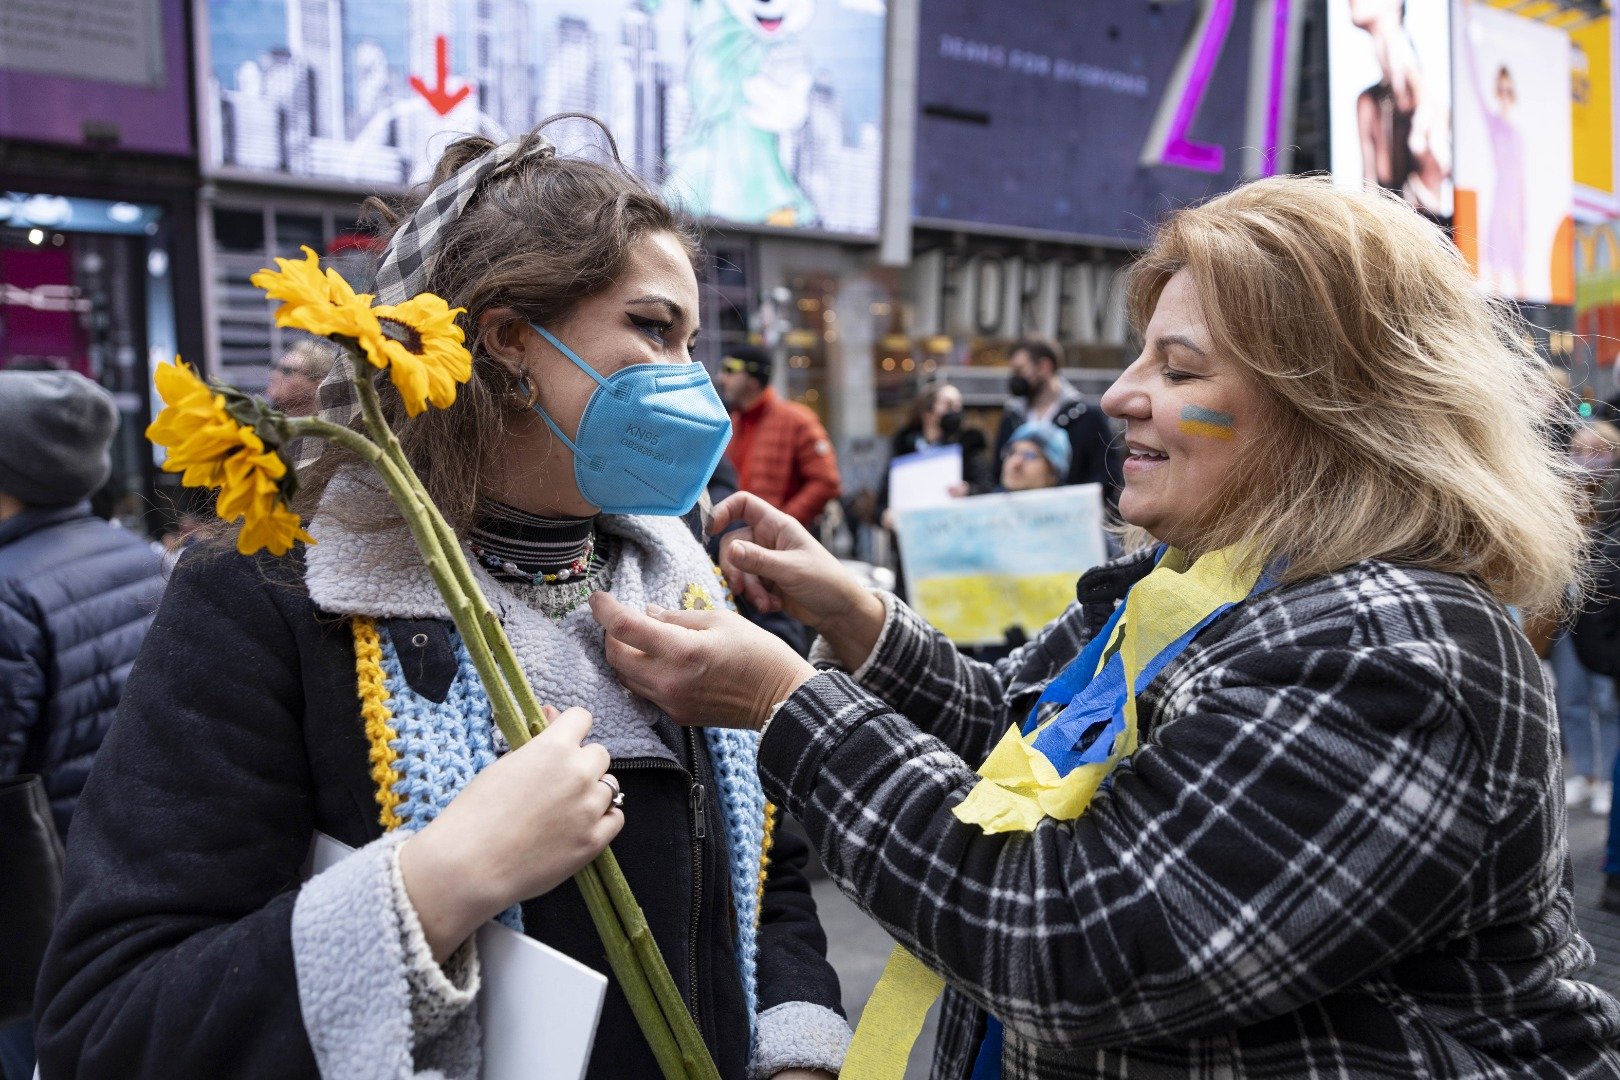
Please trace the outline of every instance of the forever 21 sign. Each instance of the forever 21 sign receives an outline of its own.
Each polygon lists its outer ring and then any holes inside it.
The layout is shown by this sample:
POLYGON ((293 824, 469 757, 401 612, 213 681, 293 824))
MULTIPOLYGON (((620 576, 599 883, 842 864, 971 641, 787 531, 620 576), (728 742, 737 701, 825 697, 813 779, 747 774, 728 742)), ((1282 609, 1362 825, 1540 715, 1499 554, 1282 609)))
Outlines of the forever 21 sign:
POLYGON ((1007 340, 1033 333, 1083 345, 1123 345, 1128 331, 1124 299, 1126 253, 1100 255, 1083 260, 1057 258, 1035 261, 991 251, 967 255, 938 250, 917 256, 912 265, 915 305, 915 333, 920 336, 943 334, 955 337, 973 336, 1007 340))

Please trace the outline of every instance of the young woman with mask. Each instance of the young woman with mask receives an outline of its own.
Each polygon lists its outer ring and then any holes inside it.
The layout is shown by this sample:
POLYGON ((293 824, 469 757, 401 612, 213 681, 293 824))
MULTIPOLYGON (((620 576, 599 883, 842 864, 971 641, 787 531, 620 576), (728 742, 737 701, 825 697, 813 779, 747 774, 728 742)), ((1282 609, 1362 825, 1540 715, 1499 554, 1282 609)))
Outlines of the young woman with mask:
MULTIPOLYGON (((610 841, 723 1078, 810 1077, 837 1071, 848 1032, 802 870, 805 847, 771 826, 749 744, 728 731, 684 730, 615 684, 585 600, 591 590, 674 609, 723 607, 726 595, 702 549, 682 523, 727 441, 726 413, 690 348, 699 331, 692 228, 617 164, 561 157, 535 132, 512 144, 467 137, 448 148, 424 197, 395 208, 376 292, 387 302, 430 290, 457 307, 474 356, 473 375, 450 408, 408 417, 387 383, 384 399, 407 454, 474 559, 476 572, 541 700, 565 709, 533 744, 506 753, 475 672, 392 505, 353 461, 328 450, 304 477, 305 516, 318 543, 285 560, 251 559, 221 550, 188 556, 177 569, 77 818, 61 918, 43 976, 39 1044, 46 1073, 84 1077, 476 1077, 479 1073, 475 928, 494 916, 612 976, 571 873, 610 841), (299 868, 317 829, 360 849, 345 862, 299 885, 299 868)), ((654 1078, 660 1072, 617 983, 611 981, 588 1076, 654 1078)), ((338 370, 323 388, 324 416, 349 418, 347 374, 338 370)))

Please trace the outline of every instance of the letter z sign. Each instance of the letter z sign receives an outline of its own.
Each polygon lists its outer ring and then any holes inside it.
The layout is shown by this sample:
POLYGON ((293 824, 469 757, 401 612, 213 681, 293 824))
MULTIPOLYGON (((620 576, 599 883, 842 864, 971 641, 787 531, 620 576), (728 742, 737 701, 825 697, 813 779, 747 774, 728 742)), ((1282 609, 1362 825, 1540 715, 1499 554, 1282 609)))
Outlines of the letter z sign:
MULTIPOLYGON (((1238 0, 1192 0, 1197 6, 1197 17, 1166 87, 1139 160, 1143 166, 1170 166, 1208 173, 1221 173, 1225 167, 1225 148, 1193 140, 1190 133, 1227 40, 1238 0)), ((1289 7, 1294 0, 1273 0, 1257 4, 1256 18, 1270 14, 1268 61, 1264 69, 1267 82, 1264 149, 1260 176, 1275 174, 1281 110, 1287 64, 1289 7)))

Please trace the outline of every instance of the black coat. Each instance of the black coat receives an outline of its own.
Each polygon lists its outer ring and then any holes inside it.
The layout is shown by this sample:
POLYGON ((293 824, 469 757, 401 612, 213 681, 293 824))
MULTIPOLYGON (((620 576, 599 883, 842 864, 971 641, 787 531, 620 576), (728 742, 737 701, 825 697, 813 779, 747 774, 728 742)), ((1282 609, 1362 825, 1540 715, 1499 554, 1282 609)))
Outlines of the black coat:
MULTIPOLYGON (((41 975, 37 1042, 45 1078, 316 1077, 318 1073, 301 1018, 289 928, 302 865, 315 829, 358 847, 382 835, 356 695, 355 657, 349 621, 317 613, 301 583, 301 559, 254 559, 206 550, 188 553, 176 570, 85 794, 68 858, 62 914, 41 975)), ((748 1041, 723 844, 712 807, 698 836, 689 740, 670 725, 667 736, 688 766, 619 760, 612 764, 631 811, 613 848, 725 1079, 744 1076, 748 1041)), ((838 1007, 838 986, 803 875, 805 845, 779 831, 760 917, 759 1009, 799 1000, 838 1007)), ((610 986, 588 1075, 593 1078, 657 1077, 658 1069, 610 972, 578 889, 570 882, 523 906, 527 932, 610 976, 610 986)), ((394 640, 413 690, 443 697, 455 668, 443 623, 381 624, 394 640)), ((699 753, 695 781, 711 787, 706 755, 699 753)))
POLYGON ((30 508, 0 524, 0 778, 26 772, 42 774, 58 831, 65 833, 96 753, 111 724, 127 676, 164 587, 161 559, 142 539, 91 514, 87 503, 61 508, 30 508))

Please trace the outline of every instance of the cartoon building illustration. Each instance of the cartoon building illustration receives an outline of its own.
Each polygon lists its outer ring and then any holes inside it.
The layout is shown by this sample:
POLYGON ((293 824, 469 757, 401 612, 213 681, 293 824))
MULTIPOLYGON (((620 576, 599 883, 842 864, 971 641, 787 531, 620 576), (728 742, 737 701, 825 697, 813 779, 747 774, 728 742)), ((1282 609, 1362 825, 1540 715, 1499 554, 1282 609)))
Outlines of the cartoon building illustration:
MULTIPOLYGON (((840 0, 286 0, 284 26, 231 22, 235 60, 210 72, 208 125, 213 163, 241 172, 267 172, 387 187, 419 183, 449 140, 472 131, 502 140, 557 112, 584 112, 606 121, 627 165, 701 216, 751 223, 869 233, 876 229, 880 156, 876 107, 858 117, 812 46, 819 4, 844 4, 840 0)), ((223 21, 230 17, 226 0, 212 0, 211 11, 223 21)), ((821 56, 834 52, 823 38, 821 56)))

